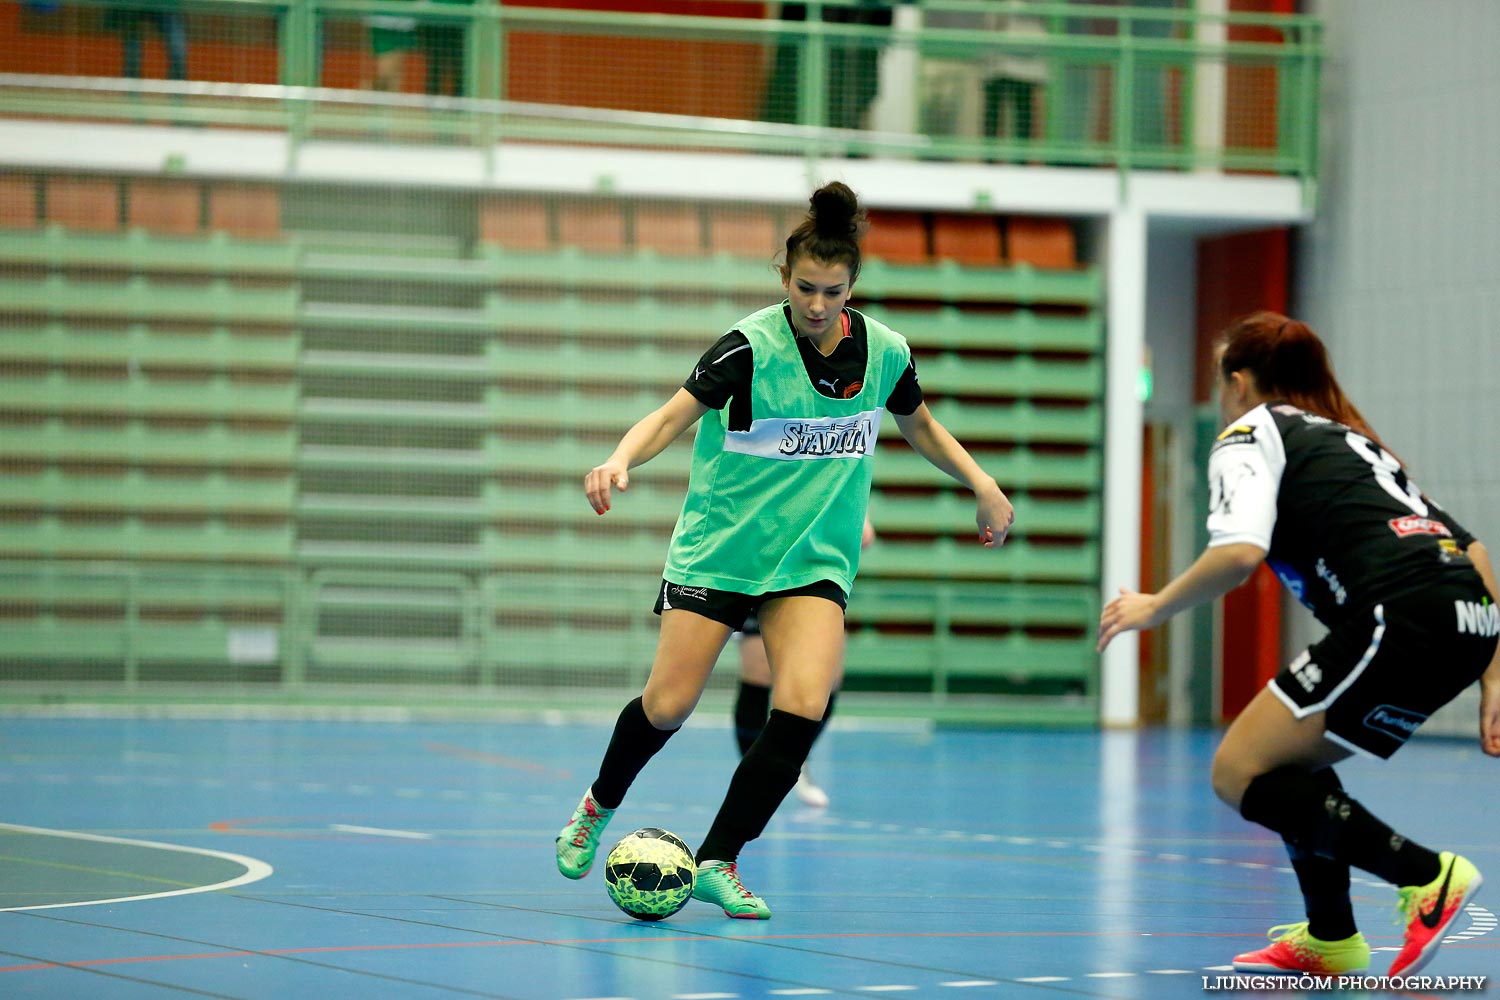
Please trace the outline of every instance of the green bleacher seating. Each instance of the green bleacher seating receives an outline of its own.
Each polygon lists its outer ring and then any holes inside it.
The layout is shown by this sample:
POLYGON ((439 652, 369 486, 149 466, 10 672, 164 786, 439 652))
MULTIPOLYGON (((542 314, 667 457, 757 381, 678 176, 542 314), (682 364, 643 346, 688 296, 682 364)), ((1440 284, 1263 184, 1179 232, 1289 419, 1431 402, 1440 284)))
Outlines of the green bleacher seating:
MULTIPOLYGON (((691 462, 686 438, 642 468, 606 519, 591 513, 580 481, 630 425, 670 396, 717 335, 779 294, 771 259, 635 249, 464 249, 459 237, 423 234, 395 245, 376 234, 305 234, 281 240, 82 233, 54 228, 0 232, 0 264, 36 273, 0 284, 0 459, 16 467, 0 486, 0 597, 24 596, 23 612, 0 623, 0 661, 161 663, 161 677, 196 664, 234 666, 230 640, 245 623, 274 629, 283 682, 387 679, 495 686, 519 670, 581 684, 640 683, 651 657, 657 623, 649 610, 691 462), (116 568, 117 576, 89 576, 85 567, 116 568)), ((850 677, 895 680, 923 674, 931 691, 1043 689, 1091 698, 1096 660, 1087 634, 1097 613, 1104 340, 1099 270, 891 264, 871 256, 856 288, 856 305, 906 335, 933 411, 1013 496, 1020 520, 1008 545, 991 552, 972 540, 973 499, 901 442, 895 420, 885 419, 871 509, 881 540, 867 552, 850 609, 850 677)))

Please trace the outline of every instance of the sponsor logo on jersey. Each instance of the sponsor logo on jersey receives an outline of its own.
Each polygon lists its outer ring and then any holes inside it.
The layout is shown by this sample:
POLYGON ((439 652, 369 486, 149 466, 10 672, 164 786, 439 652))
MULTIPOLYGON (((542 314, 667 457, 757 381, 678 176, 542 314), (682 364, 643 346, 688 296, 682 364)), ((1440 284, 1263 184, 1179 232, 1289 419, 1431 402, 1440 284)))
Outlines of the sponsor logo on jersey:
POLYGON ((1215 447, 1227 446, 1239 444, 1253 444, 1255 440, 1255 433, 1256 429, 1253 425, 1245 424, 1240 424, 1225 428, 1217 437, 1215 447))
POLYGON ((1428 717, 1393 705, 1383 704, 1371 710, 1363 720, 1365 726, 1393 737, 1403 742, 1414 733, 1428 717))
POLYGON ((707 588, 695 587, 688 587, 680 585, 669 585, 669 592, 678 598, 689 598, 701 601, 707 601, 709 594, 707 588))
POLYGON ((753 421, 749 430, 725 433, 724 451, 782 460, 859 459, 873 454, 880 426, 881 410, 875 409, 851 416, 812 418, 766 418, 753 421))
POLYGON ((1294 416, 1304 413, 1301 409, 1290 404, 1282 404, 1273 405, 1270 409, 1274 412, 1290 416, 1294 416))
POLYGON ((1240 485, 1246 480, 1256 476, 1255 468, 1248 463, 1242 462, 1237 465, 1224 471, 1216 477, 1211 486, 1210 507, 1212 511, 1227 515, 1232 513, 1233 498, 1240 485))
POLYGON ((1326 583, 1337 604, 1341 606, 1347 601, 1347 591, 1340 582, 1338 577, 1326 564, 1324 558, 1320 557, 1315 566, 1315 570, 1319 578, 1326 583))
POLYGON ((1456 540, 1451 538, 1440 538, 1438 542, 1440 561, 1445 564, 1452 564, 1470 561, 1466 553, 1460 549, 1456 540))
POLYGON ((1479 602, 1458 600, 1454 602, 1457 619, 1457 629, 1460 634, 1471 634, 1489 637, 1500 635, 1500 606, 1486 602, 1479 602))
POLYGON ((1446 537, 1451 537, 1451 532, 1447 526, 1441 522, 1427 518, 1413 515, 1402 516, 1388 521, 1389 526, 1397 536, 1402 537, 1413 535, 1430 535, 1446 537))
POLYGON ((872 436, 869 422, 864 419, 831 424, 791 423, 786 425, 779 449, 783 455, 796 456, 864 455, 868 451, 872 436))
POLYGON ((843 390, 842 397, 848 399, 853 398, 861 392, 863 387, 863 381, 859 380, 852 383, 843 390))

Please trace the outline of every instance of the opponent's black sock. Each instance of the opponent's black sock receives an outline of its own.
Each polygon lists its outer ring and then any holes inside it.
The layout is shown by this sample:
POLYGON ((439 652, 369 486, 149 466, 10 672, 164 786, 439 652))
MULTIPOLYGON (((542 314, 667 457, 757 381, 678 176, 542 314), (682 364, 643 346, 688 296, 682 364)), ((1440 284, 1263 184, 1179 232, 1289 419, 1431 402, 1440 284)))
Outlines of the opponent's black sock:
POLYGON ((773 708, 761 735, 745 754, 735 772, 720 808, 696 856, 700 862, 707 860, 735 862, 744 844, 758 837, 786 795, 792 788, 821 726, 820 720, 807 719, 773 708))
MULTIPOLYGON (((1341 941, 1357 933, 1350 896, 1350 867, 1347 862, 1318 856, 1283 838, 1304 899, 1304 906, 1312 936, 1324 941, 1341 941)), ((1343 789, 1333 768, 1326 768, 1310 774, 1326 793, 1343 789)))
POLYGON ((677 730, 659 730, 652 725, 643 710, 642 699, 638 697, 627 704, 620 714, 600 767, 599 773, 592 785, 593 799, 601 808, 612 809, 619 807, 630 786, 642 768, 666 743, 677 730))
POLYGON ((739 684, 734 710, 735 737, 742 757, 759 736, 766 723, 771 699, 771 687, 752 683, 742 679, 739 684))
POLYGON ((1439 855, 1394 832, 1339 787, 1329 787, 1327 782, 1303 768, 1288 766, 1257 776, 1246 789, 1241 804, 1242 817, 1271 829, 1302 851, 1359 867, 1399 886, 1426 884, 1436 877, 1440 869, 1439 855))

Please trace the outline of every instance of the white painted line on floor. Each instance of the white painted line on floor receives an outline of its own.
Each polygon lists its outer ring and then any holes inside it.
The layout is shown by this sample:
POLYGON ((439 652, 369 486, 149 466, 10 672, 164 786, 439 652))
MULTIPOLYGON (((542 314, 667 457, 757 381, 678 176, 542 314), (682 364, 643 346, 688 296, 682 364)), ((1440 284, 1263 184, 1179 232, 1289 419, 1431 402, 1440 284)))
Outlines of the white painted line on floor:
POLYGON ((740 995, 735 993, 713 992, 708 992, 704 993, 685 993, 672 995, 674 1000, 734 1000, 740 995))
POLYGON ((965 980, 963 981, 953 981, 943 982, 939 984, 940 986, 957 988, 999 985, 998 981, 990 980, 965 980))
POLYGON ((783 989, 769 990, 769 995, 788 996, 824 995, 832 993, 832 990, 823 988, 787 988, 783 989))
POLYGON ((1066 977, 1046 976, 1040 976, 1036 977, 1030 977, 1020 978, 1014 981, 1020 982, 1031 983, 1063 982, 1068 981, 1066 977))
POLYGON ((1086 978, 1123 978, 1136 976, 1134 972, 1099 972, 1086 974, 1086 978))
POLYGON ((434 839, 432 834, 419 832, 388 829, 342 824, 331 824, 329 829, 338 832, 384 837, 418 840, 429 840, 434 839))
POLYGON ((275 872, 269 864, 243 855, 206 849, 148 841, 0 823, 0 830, 100 843, 115 844, 192 854, 225 860, 244 868, 245 872, 236 878, 212 884, 130 896, 31 906, 0 908, 0 912, 16 912, 108 904, 172 897, 233 888, 263 880, 275 872))
POLYGON ((1233 971, 1233 965, 1218 965, 1216 966, 1203 967, 1205 971, 1233 971))
POLYGON ((913 991, 919 988, 913 985, 908 985, 894 984, 892 985, 872 985, 855 987, 855 989, 862 991, 875 992, 884 992, 913 991))
POLYGON ((1155 969, 1147 971, 1150 974, 1165 975, 1193 974, 1193 970, 1173 969, 1155 969))

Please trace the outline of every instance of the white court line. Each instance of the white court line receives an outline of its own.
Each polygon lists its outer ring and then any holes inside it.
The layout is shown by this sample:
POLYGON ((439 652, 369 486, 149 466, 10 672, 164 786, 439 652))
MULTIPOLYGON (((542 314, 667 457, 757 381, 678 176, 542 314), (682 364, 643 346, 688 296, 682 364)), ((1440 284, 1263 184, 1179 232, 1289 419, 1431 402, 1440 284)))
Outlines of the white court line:
POLYGON ((0 912, 16 912, 108 904, 164 898, 233 888, 262 880, 275 872, 269 864, 247 856, 187 846, 33 827, 0 822, 0 830, 102 843, 110 843, 192 854, 226 860, 246 868, 245 873, 236 878, 219 883, 123 897, 41 905, 0 908, 0 912))
POLYGON ((329 828, 334 831, 385 837, 419 840, 429 840, 434 839, 434 835, 427 833, 379 828, 341 824, 331 824, 329 828))
POLYGON ((941 982, 939 986, 960 988, 967 987, 977 987, 999 985, 998 981, 992 980, 967 980, 963 981, 955 981, 941 982))

